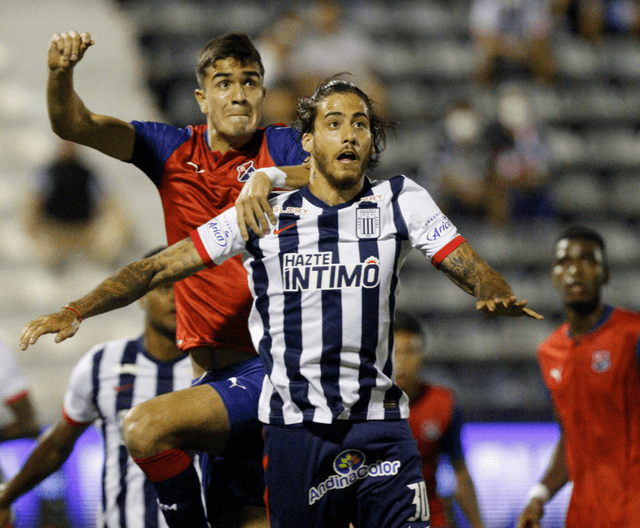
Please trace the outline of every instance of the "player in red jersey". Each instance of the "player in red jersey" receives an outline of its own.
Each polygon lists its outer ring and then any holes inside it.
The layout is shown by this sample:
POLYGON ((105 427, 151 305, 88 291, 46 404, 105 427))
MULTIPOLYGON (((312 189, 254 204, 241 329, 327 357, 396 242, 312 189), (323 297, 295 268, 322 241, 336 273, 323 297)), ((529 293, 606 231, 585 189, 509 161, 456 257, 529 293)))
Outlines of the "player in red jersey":
MULTIPOLYGON (((240 258, 234 258, 222 265, 176 283, 177 337, 179 347, 191 355, 197 386, 156 398, 133 408, 125 418, 124 431, 128 451, 154 484, 170 527, 206 527, 205 513, 200 499, 200 482, 187 450, 203 452, 202 477, 205 496, 215 499, 207 502, 209 520, 240 525, 258 516, 258 524, 267 525, 262 500, 263 487, 261 426, 257 420, 257 400, 264 374, 250 339, 247 322, 252 300, 240 258)), ((262 167, 284 166, 287 186, 298 187, 308 181, 308 171, 300 164, 304 156, 297 133, 286 127, 258 128, 265 91, 263 85, 264 69, 258 52, 245 34, 233 33, 212 39, 198 54, 196 98, 207 124, 180 129, 159 123, 129 122, 89 111, 73 88, 73 69, 93 43, 90 34, 73 32, 53 35, 48 52, 47 102, 52 129, 63 139, 86 145, 122 161, 131 162, 145 172, 158 188, 164 211, 168 244, 174 243, 188 236, 192 230, 233 205, 249 176, 262 167)), ((247 210, 255 211, 256 196, 249 193, 254 201, 247 210)))
POLYGON ((560 237, 555 246, 553 277, 554 286, 559 291, 567 320, 539 346, 538 357, 543 379, 550 392, 561 427, 561 435, 543 478, 531 491, 528 502, 518 521, 518 528, 539 528, 545 503, 570 480, 574 484, 566 519, 566 527, 640 527, 640 373, 639 360, 640 314, 604 304, 602 298, 602 289, 609 279, 604 242, 599 234, 588 228, 573 227, 560 237))
POLYGON ((422 459, 422 469, 427 491, 431 516, 431 528, 445 528, 449 526, 444 502, 437 494, 436 470, 439 456, 444 453, 449 457, 455 473, 457 486, 455 499, 469 521, 471 528, 483 528, 483 524, 478 505, 474 484, 467 468, 461 443, 461 433, 462 421, 460 413, 455 404, 455 394, 450 388, 424 383, 419 376, 425 357, 422 329, 419 322, 406 312, 397 312, 394 321, 394 333, 396 368, 396 380, 401 389, 408 395, 410 402, 409 424, 416 440, 422 459))

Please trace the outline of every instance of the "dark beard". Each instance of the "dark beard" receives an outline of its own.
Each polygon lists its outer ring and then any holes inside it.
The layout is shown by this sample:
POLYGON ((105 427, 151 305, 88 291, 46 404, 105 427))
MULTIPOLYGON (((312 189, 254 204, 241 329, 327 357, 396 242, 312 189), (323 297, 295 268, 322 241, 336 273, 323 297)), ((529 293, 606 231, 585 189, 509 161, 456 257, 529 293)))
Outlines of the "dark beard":
POLYGON ((586 316, 590 315, 596 311, 599 305, 598 301, 595 300, 591 301, 579 301, 568 303, 566 306, 580 316, 586 316))
POLYGON ((321 155, 314 155, 314 160, 318 170, 333 188, 340 191, 349 190, 359 183, 362 177, 362 173, 356 176, 355 174, 350 178, 336 179, 328 169, 329 162, 327 158, 321 155))

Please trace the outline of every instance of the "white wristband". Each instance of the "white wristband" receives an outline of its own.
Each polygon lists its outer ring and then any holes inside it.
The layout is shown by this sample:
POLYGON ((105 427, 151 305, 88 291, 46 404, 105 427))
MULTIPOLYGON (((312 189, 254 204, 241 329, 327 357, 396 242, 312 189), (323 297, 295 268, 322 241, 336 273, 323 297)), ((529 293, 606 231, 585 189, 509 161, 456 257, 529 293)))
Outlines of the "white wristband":
POLYGON ((550 498, 550 491, 548 487, 542 483, 538 483, 531 489, 529 493, 527 498, 527 502, 528 502, 535 498, 542 499, 544 503, 548 502, 550 498))
POLYGON ((276 167, 267 167, 258 169, 260 171, 266 174, 269 178, 274 188, 285 188, 286 173, 278 168, 276 167))

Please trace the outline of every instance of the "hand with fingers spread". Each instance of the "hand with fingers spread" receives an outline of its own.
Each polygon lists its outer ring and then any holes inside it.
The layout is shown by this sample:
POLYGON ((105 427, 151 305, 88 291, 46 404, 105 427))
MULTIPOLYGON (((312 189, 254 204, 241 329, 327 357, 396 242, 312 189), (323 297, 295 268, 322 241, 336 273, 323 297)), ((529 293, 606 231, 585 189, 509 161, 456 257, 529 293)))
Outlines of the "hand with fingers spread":
POLYGON ((533 318, 537 320, 542 320, 543 316, 532 310, 526 307, 528 301, 524 300, 518 301, 515 296, 512 296, 504 298, 500 297, 488 300, 481 300, 476 303, 476 309, 488 315, 493 316, 518 317, 525 316, 533 318))
POLYGON ((74 336, 78 330, 81 320, 76 310, 68 307, 64 307, 54 314, 44 315, 26 324, 23 329, 20 339, 20 346, 21 350, 26 350, 29 345, 35 344, 38 339, 41 335, 55 333, 54 342, 59 343, 70 337, 74 336))
POLYGON ((237 213, 238 224, 243 241, 249 241, 248 227, 256 235, 261 238, 270 231, 270 224, 275 226, 276 218, 268 201, 268 198, 273 189, 273 185, 269 177, 263 171, 257 170, 245 184, 236 201, 235 205, 237 213))
POLYGON ((79 34, 74 30, 67 33, 61 33, 53 35, 49 45, 48 56, 48 66, 51 71, 72 69, 82 58, 87 49, 95 43, 91 38, 90 34, 86 32, 79 34))

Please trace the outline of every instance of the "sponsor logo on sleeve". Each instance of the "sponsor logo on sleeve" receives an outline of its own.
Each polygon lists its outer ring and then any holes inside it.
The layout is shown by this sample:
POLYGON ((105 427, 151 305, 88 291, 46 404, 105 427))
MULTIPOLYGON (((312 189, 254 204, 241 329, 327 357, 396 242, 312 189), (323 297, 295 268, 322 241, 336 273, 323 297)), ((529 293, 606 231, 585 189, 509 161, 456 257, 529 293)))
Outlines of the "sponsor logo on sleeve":
POLYGON ((431 242, 436 242, 444 237, 453 229, 453 225, 448 218, 443 216, 440 222, 432 228, 427 234, 427 240, 431 242))
POLYGON ((230 229, 226 222, 216 218, 207 223, 207 227, 210 233, 212 240, 218 245, 223 248, 227 246, 228 240, 229 239, 231 230, 230 229))

